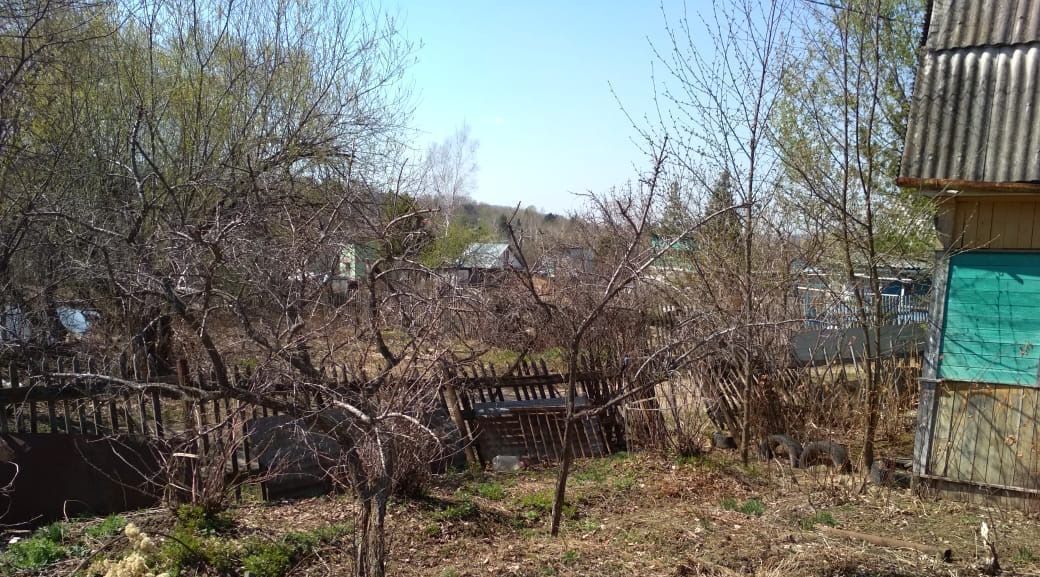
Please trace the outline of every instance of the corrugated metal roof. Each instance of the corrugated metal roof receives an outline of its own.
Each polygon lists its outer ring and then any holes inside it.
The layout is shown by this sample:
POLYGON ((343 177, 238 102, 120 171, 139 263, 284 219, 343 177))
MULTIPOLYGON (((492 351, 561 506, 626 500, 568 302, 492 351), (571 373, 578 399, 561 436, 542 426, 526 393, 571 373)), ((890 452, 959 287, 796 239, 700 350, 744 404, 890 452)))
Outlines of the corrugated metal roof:
POLYGON ((900 175, 904 179, 936 179, 991 182, 1040 181, 1040 93, 1037 83, 1040 72, 1040 29, 1040 1, 1000 0, 996 2, 936 0, 923 64, 918 72, 900 175))
POLYGON ((505 262, 505 254, 509 249, 509 243, 473 243, 468 246, 460 258, 458 265, 467 268, 492 269, 502 268, 508 264, 513 264, 505 262))
POLYGON ((929 34, 926 45, 928 49, 933 50, 978 46, 997 46, 1040 41, 1040 2, 1004 0, 934 0, 929 34))

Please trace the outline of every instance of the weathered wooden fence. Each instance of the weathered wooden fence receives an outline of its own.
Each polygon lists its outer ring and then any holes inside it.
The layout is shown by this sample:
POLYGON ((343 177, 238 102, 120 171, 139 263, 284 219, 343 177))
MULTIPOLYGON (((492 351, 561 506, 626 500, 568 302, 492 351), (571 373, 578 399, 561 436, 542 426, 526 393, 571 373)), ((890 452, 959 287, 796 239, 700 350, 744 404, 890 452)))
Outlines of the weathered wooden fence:
MULTIPOLYGON (((463 433, 476 447, 480 460, 486 464, 498 455, 516 456, 535 462, 557 461, 562 455, 565 426, 567 384, 572 381, 568 375, 550 371, 544 361, 533 362, 521 361, 507 375, 493 365, 478 364, 458 370, 450 381, 463 423, 463 433)), ((570 444, 573 454, 579 457, 595 457, 626 449, 625 425, 621 407, 609 406, 590 416, 583 417, 577 425, 570 444)), ((589 359, 584 359, 573 379, 576 391, 576 408, 591 409, 603 406, 620 392, 624 380, 589 359)))
MULTIPOLYGON (((303 442, 273 433, 287 418, 266 407, 242 402, 214 386, 212 377, 204 373, 190 373, 186 362, 180 361, 175 375, 142 379, 103 375, 93 363, 76 359, 47 366, 43 372, 11 364, 0 388, 0 441, 21 443, 38 442, 56 450, 65 438, 68 446, 99 441, 144 447, 157 457, 148 461, 155 470, 143 475, 162 492, 160 476, 167 475, 166 484, 190 491, 197 489, 203 470, 208 479, 218 469, 224 480, 239 488, 244 483, 258 482, 265 497, 272 479, 271 459, 299 450, 303 442), (264 442, 289 443, 271 452, 264 442)), ((562 454, 567 376, 550 371, 544 363, 521 362, 507 376, 494 366, 480 364, 447 372, 442 388, 445 413, 461 415, 459 436, 486 465, 497 455, 513 455, 537 462, 558 460, 562 454)), ((612 406, 580 420, 570 447, 578 457, 600 456, 627 447, 622 409, 612 406)), ((578 409, 600 406, 619 392, 622 380, 587 359, 575 379, 578 409)), ((267 387, 263 394, 304 410, 324 408, 320 393, 304 394, 287 385, 267 387)), ((341 367, 327 369, 326 378, 345 384, 354 379, 341 367)), ((36 459, 35 467, 50 467, 59 476, 64 463, 36 459)), ((235 371, 233 379, 249 380, 249 373, 235 371)), ((322 471, 305 472, 320 479, 322 471)))

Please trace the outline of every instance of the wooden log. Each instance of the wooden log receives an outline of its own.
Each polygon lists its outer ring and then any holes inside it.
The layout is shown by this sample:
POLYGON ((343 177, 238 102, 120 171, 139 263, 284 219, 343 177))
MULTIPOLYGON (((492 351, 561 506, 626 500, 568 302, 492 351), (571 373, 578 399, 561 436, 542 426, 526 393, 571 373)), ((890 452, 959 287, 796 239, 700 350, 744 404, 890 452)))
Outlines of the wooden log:
POLYGON ((952 549, 939 546, 916 543, 899 539, 846 530, 837 529, 825 526, 819 526, 817 530, 826 535, 853 540, 858 540, 882 547, 904 549, 910 549, 938 556, 945 562, 952 562, 952 549))

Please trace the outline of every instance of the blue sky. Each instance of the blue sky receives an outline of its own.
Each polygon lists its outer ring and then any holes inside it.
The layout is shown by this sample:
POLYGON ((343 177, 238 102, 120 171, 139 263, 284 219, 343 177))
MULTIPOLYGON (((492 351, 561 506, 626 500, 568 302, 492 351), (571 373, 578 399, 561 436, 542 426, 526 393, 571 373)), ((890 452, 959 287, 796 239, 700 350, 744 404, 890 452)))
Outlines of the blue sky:
MULTIPOLYGON (((611 92, 611 84, 628 112, 638 119, 652 108, 652 52, 647 37, 663 43, 664 23, 659 4, 651 0, 607 1, 385 0, 384 9, 397 10, 404 35, 420 45, 410 79, 416 89, 414 125, 419 131, 415 144, 421 149, 452 134, 464 123, 470 124, 472 137, 479 141, 477 179, 473 197, 480 201, 508 205, 530 205, 563 214, 582 202, 571 193, 604 190, 634 178, 648 163, 633 140, 637 135, 611 92)), ((698 8, 691 0, 690 11, 698 8)))

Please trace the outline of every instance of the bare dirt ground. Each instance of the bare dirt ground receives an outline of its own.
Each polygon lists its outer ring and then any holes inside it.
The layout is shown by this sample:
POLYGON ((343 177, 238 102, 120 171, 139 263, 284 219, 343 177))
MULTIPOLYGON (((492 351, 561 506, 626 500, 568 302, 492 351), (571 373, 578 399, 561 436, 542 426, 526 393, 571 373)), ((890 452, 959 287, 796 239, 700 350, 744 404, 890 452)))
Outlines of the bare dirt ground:
MULTIPOLYGON (((994 530, 1006 575, 1040 575, 1040 519, 1022 513, 916 496, 908 490, 871 487, 860 493, 860 476, 834 474, 825 469, 797 471, 776 463, 741 466, 732 454, 716 452, 709 456, 679 461, 646 455, 625 455, 579 462, 571 481, 566 521, 560 538, 547 534, 554 469, 532 469, 509 474, 467 473, 441 478, 423 499, 397 500, 390 511, 391 575, 449 577, 486 575, 539 576, 659 575, 664 576, 864 576, 979 575, 976 565, 983 552, 975 535, 983 520, 994 530), (952 548, 953 562, 909 549, 886 548, 824 534, 826 526, 952 548)), ((340 495, 283 503, 239 505, 233 509, 237 534, 271 537, 350 521, 354 511, 349 497, 340 495)), ((313 576, 350 575, 349 536, 338 543, 328 545, 296 563, 288 575, 313 576)), ((169 512, 134 513, 135 523, 159 534, 169 522, 169 512)), ((41 574, 66 574, 54 567, 41 574)))
MULTIPOLYGON (((391 511, 392 575, 474 576, 479 575, 545 576, 614 575, 818 575, 822 576, 977 575, 977 532, 982 520, 996 531, 1004 566, 1013 574, 1040 574, 1040 520, 1020 513, 914 496, 909 490, 869 487, 861 494, 859 476, 833 474, 826 470, 796 471, 776 464, 742 467, 729 455, 716 455, 679 462, 646 456, 625 456, 581 463, 572 479, 567 520, 560 538, 550 537, 547 526, 554 470, 532 470, 511 474, 469 474, 447 479, 424 500, 398 502, 391 511), (889 549, 824 535, 818 528, 824 525, 946 547, 953 550, 953 563, 911 550, 889 549)), ((260 530, 287 530, 296 523, 333 522, 349 514, 350 502, 343 496, 285 504, 244 507, 237 512, 242 525, 260 530)), ((338 575, 348 571, 348 554, 332 550, 298 568, 299 575, 338 575)))

